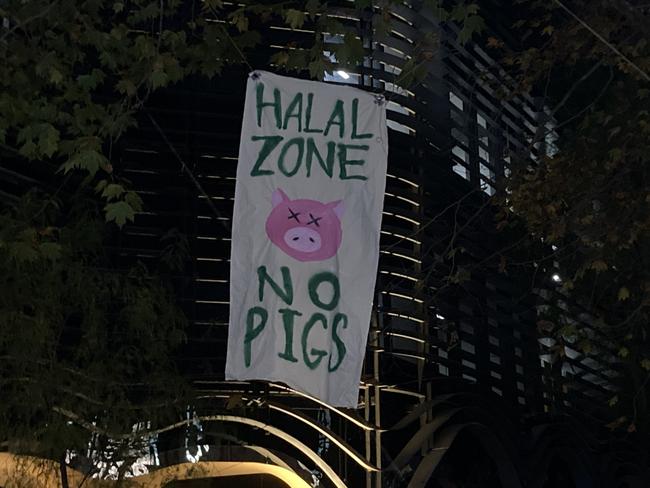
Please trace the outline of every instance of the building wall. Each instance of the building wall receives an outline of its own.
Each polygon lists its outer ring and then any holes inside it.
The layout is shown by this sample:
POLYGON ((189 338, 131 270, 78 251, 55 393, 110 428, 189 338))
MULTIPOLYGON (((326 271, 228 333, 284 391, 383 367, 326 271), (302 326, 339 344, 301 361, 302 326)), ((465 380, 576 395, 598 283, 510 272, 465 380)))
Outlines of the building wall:
MULTIPOLYGON (((443 486, 448 482, 483 477, 484 486, 542 486, 557 456, 551 449, 558 441, 565 451, 582 448, 581 440, 564 441, 540 419, 552 400, 544 382, 536 324, 538 296, 532 293, 527 269, 517 275, 499 270, 499 250, 520 237, 497 230, 488 200, 507 173, 513 151, 527 151, 533 158, 553 144, 527 147, 541 120, 533 100, 515 96, 500 98, 509 82, 505 74, 478 44, 459 45, 454 25, 440 25, 425 11, 405 4, 394 6, 392 33, 373 38, 371 14, 359 16, 343 2, 331 12, 357 28, 367 50, 367 59, 356 73, 327 75, 326 82, 350 84, 386 94, 389 101, 389 159, 377 286, 365 363, 361 378, 359 408, 354 411, 335 409, 276 384, 224 382, 224 373, 228 322, 230 233, 240 126, 247 72, 243 69, 230 69, 215 80, 192 79, 154 95, 141 115, 138 128, 126 133, 115 150, 120 175, 129 179, 144 201, 144 211, 119 234, 113 248, 118 264, 157 259, 169 244, 186 242, 190 251, 183 270, 173 277, 178 299, 189 319, 188 342, 178 354, 179 367, 200 389, 203 398, 187 410, 188 427, 162 435, 155 442, 155 464, 171 464, 184 460, 237 460, 246 452, 277 464, 285 463, 307 480, 320 479, 320 486, 443 486), (438 39, 424 79, 406 91, 393 84, 414 50, 419 37, 433 33, 438 39), (463 469, 469 460, 475 471, 463 469), (153 116, 161 131, 148 118, 153 116)), ((309 36, 309 26, 297 33, 278 25, 266 29, 264 46, 248 60, 257 68, 275 69, 265 65, 270 53, 309 36)), ((591 460, 576 460, 574 466, 583 466, 596 487, 591 460)))
MULTIPOLYGON (((264 384, 225 384, 223 380, 228 313, 229 234, 246 72, 234 69, 213 82, 193 80, 156 95, 148 109, 212 202, 191 181, 160 134, 144 116, 138 129, 121 140, 119 166, 139 190, 147 209, 120 237, 119 252, 124 260, 145 259, 161 250, 160 237, 173 229, 188 237, 192 256, 185 273, 177 278, 179 298, 191 320, 190 340, 178 359, 183 369, 214 400, 207 402, 212 410, 237 394, 247 401, 261 398, 265 405, 244 415, 267 421, 298 437, 331 465, 341 478, 353 486, 391 482, 404 477, 390 472, 382 479, 372 468, 386 467, 397 457, 418 427, 434 419, 442 397, 460 395, 469 406, 476 398, 496 404, 514 425, 522 413, 542 411, 541 380, 531 295, 520 296, 521 280, 483 268, 480 263, 508 240, 494 230, 486 200, 506 168, 504 125, 518 137, 533 130, 534 117, 519 107, 514 115, 504 110, 492 93, 476 88, 482 83, 474 62, 490 63, 481 52, 457 45, 453 26, 440 27, 435 21, 407 6, 395 7, 392 34, 373 39, 369 21, 342 7, 335 11, 363 35, 369 57, 357 73, 327 75, 326 82, 351 84, 388 95, 390 151, 375 306, 361 386, 360 407, 347 417, 308 398, 287 394, 283 388, 264 384), (393 82, 411 55, 420 35, 434 31, 439 39, 425 79, 408 91, 397 88, 393 82), (415 422, 398 431, 382 433, 371 427, 387 428, 399 422, 411 409, 430 402, 415 422), (463 277, 459 284, 450 277, 460 273, 463 277)), ((278 27, 266 31, 271 51, 310 34, 278 27)), ((400 460, 413 464, 432 444, 426 439, 414 457, 400 460)), ((279 442, 273 445, 279 451, 288 448, 279 442)), ((269 53, 258 53, 260 61, 269 53)))

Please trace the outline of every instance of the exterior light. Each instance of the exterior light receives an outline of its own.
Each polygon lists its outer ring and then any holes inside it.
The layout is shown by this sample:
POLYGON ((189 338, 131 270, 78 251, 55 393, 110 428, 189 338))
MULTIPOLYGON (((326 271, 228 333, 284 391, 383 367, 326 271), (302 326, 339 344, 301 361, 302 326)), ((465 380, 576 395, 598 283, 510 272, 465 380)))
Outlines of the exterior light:
POLYGON ((350 76, 346 71, 340 70, 338 70, 334 73, 336 74, 345 80, 349 79, 350 77, 350 76))
POLYGON ((562 280, 559 274, 553 274, 552 276, 552 280, 557 283, 561 282, 562 280))

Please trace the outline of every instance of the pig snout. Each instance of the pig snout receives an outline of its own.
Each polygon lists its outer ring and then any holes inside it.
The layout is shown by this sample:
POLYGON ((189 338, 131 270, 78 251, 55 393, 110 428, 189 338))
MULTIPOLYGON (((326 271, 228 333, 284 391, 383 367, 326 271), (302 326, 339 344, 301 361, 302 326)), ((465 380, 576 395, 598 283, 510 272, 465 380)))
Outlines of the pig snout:
POLYGON ((284 235, 284 242, 292 249, 302 252, 308 253, 318 251, 322 245, 320 234, 314 230, 307 227, 304 227, 295 227, 288 230, 284 235))

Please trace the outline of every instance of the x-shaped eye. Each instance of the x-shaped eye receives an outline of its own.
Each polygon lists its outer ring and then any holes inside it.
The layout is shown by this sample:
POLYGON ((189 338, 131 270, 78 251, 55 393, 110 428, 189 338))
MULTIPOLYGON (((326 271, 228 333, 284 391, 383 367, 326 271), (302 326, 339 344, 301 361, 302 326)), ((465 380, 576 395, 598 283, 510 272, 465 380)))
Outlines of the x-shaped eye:
POLYGON ((312 220, 307 223, 307 225, 314 223, 318 228, 320 226, 318 222, 319 221, 323 218, 321 217, 314 217, 310 212, 309 215, 312 220))
POLYGON ((290 217, 289 215, 288 219, 295 219, 296 221, 296 222, 300 223, 298 216, 300 215, 300 212, 293 212, 289 207, 290 217))

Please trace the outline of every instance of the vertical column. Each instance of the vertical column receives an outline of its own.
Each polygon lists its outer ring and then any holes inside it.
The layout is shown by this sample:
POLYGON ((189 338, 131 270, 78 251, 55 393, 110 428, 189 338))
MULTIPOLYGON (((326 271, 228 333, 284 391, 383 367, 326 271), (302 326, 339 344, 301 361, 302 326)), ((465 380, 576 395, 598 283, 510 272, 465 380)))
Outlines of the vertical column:
MULTIPOLYGON (((364 418, 367 424, 371 423, 370 422, 370 387, 366 386, 364 390, 364 418)), ((366 459, 370 464, 372 461, 371 431, 367 430, 365 432, 365 453, 366 459)), ((370 471, 366 471, 365 478, 366 476, 366 488, 372 488, 372 474, 370 471)))
MULTIPOLYGON (((379 340, 378 313, 376 309, 372 313, 371 334, 371 339, 373 348, 373 379, 374 401, 374 425, 376 426, 375 435, 375 466, 381 471, 382 466, 381 460, 382 456, 381 433, 379 430, 380 427, 381 415, 380 376, 380 360, 379 356, 380 342, 379 340)), ((375 488, 382 488, 382 473, 378 471, 375 478, 375 488)), ((371 390, 369 385, 368 390, 371 390)))

